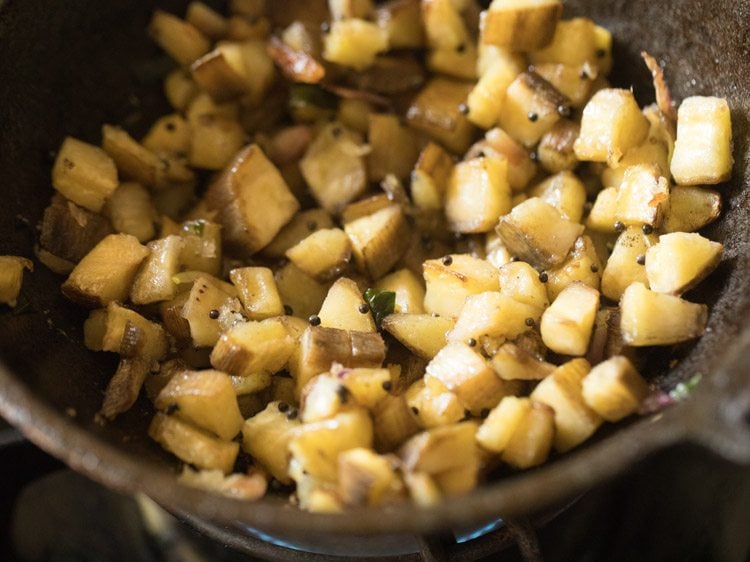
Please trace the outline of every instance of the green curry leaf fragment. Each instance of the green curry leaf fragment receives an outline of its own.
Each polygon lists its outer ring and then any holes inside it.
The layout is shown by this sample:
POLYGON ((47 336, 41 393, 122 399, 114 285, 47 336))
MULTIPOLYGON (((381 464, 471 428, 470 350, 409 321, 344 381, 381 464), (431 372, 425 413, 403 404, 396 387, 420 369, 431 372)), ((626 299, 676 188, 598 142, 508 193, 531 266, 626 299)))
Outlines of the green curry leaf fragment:
POLYGON ((688 380, 687 381, 678 383, 668 394, 673 401, 683 401, 690 397, 691 394, 694 389, 700 382, 703 376, 700 373, 695 375, 688 380))
POLYGON ((364 292, 364 297, 368 304, 373 315, 377 327, 380 328, 383 319, 394 312, 395 306, 396 293, 391 291, 385 291, 369 288, 364 292))

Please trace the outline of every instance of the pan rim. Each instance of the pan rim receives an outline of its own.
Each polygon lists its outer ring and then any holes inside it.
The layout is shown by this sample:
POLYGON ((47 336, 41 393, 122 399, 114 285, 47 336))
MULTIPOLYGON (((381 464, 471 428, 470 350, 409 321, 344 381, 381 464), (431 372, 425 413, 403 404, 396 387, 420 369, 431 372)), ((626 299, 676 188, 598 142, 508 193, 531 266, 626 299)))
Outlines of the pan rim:
POLYGON ((708 400, 696 398, 638 420, 591 446, 570 453, 536 469, 483 485, 456 501, 447 500, 429 508, 421 508, 409 504, 387 508, 361 508, 348 511, 344 514, 319 514, 304 512, 279 499, 263 499, 256 502, 244 502, 181 484, 168 466, 141 460, 97 436, 39 398, 0 361, 0 414, 34 444, 89 478, 117 491, 125 493, 143 493, 168 510, 191 513, 206 519, 240 526, 247 525, 266 531, 377 534, 428 533, 482 521, 498 516, 510 518, 528 514, 530 505, 536 510, 549 507, 612 477, 656 451, 686 440, 701 441, 695 431, 698 420, 704 418, 695 410, 704 409, 708 400), (596 465, 596 470, 585 469, 596 465))

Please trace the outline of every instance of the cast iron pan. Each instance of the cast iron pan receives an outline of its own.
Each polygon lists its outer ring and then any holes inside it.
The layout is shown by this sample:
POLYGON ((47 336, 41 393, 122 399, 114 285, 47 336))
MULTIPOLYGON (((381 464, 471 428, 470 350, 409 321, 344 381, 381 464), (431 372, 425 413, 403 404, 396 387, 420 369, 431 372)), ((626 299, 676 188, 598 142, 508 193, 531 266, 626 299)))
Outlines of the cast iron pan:
MULTIPOLYGON (((701 290, 688 296, 712 307, 708 333, 695 345, 666 350, 654 357, 649 370, 664 389, 701 372, 704 378, 691 399, 658 414, 629 423, 546 466, 487 485, 464 497, 425 511, 406 506, 388 510, 366 510, 347 516, 310 515, 285 505, 280 497, 247 504, 180 486, 175 479, 176 463, 144 436, 150 414, 147 400, 141 400, 131 412, 103 428, 92 421, 115 365, 112 359, 88 353, 81 344, 83 312, 63 299, 58 288, 62 280, 38 263, 34 274, 27 275, 17 312, 0 311, 0 413, 35 443, 83 473, 115 489, 144 492, 168 508, 210 520, 233 521, 283 533, 296 531, 356 533, 425 532, 499 516, 511 517, 537 510, 612 476, 657 449, 681 441, 699 442, 728 460, 750 463, 750 298, 748 241, 750 234, 750 153, 748 149, 750 109, 750 3, 731 0, 577 0, 566 5, 568 15, 586 13, 615 32, 618 85, 633 85, 642 103, 653 98, 648 76, 637 55, 644 48, 666 63, 666 75, 677 99, 696 94, 726 96, 732 109, 736 165, 733 182, 720 188, 726 196, 723 219, 709 228, 708 235, 726 244, 723 263, 701 290), (681 360, 671 372, 663 366, 674 356, 681 360)), ((119 123, 138 135, 156 115, 167 110, 160 93, 160 79, 169 65, 143 32, 155 2, 72 0, 61 4, 37 0, 0 0, 0 191, 0 253, 32 257, 37 224, 52 194, 49 177, 53 151, 67 134, 98 143, 101 123, 119 123)), ((183 13, 179 2, 160 2, 161 7, 183 13)))

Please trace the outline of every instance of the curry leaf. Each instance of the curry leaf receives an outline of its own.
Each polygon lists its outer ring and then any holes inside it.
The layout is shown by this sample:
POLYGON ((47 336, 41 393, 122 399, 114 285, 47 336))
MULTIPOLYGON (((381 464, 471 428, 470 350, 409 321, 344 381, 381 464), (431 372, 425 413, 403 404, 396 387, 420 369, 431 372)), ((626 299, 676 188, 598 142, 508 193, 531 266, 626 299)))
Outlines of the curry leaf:
POLYGON ((696 374, 687 381, 678 383, 669 393, 669 397, 674 401, 681 401, 688 398, 693 390, 700 382, 702 378, 702 374, 696 374))
POLYGON ((394 312, 395 306, 396 293, 391 291, 385 291, 369 288, 365 292, 364 297, 368 304, 373 315, 376 324, 379 328, 383 319, 394 312))

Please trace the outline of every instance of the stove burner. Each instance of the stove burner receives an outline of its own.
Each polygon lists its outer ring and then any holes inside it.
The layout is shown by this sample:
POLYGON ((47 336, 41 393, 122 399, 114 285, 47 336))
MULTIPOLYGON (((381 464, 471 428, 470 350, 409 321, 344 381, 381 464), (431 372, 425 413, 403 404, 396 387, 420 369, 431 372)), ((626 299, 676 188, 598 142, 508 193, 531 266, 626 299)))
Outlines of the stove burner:
MULTIPOLYGON (((199 532, 240 552, 270 560, 314 561, 369 560, 387 560, 409 562, 468 561, 489 560, 505 550, 517 544, 524 562, 536 562, 542 559, 534 526, 525 521, 511 522, 498 519, 467 529, 455 530, 449 533, 425 537, 407 534, 393 535, 330 535, 313 539, 309 537, 282 537, 245 526, 222 525, 209 522, 184 514, 176 515, 199 532)), ((543 526, 564 511, 567 507, 546 514, 535 522, 538 526, 543 526)))

